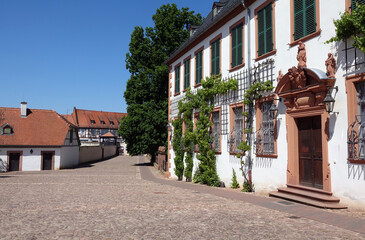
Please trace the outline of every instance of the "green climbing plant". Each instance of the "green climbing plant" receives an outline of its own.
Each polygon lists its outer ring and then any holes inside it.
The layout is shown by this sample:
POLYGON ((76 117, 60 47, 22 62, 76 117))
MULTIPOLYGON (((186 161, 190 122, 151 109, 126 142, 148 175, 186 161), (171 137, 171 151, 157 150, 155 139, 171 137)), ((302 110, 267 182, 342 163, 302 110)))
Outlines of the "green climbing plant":
POLYGON ((262 93, 272 91, 274 88, 271 80, 264 82, 257 82, 251 85, 246 91, 244 95, 244 101, 246 111, 242 113, 245 117, 245 127, 246 141, 242 141, 237 148, 241 151, 235 155, 237 156, 235 157, 240 158, 241 167, 240 168, 242 175, 244 178, 243 191, 252 192, 254 191, 254 186, 246 170, 246 164, 250 172, 250 170, 252 165, 252 161, 250 156, 246 156, 246 161, 244 161, 245 154, 253 148, 250 146, 252 133, 252 128, 254 108, 254 104, 255 100, 262 98, 262 93))
POLYGON ((354 40, 353 46, 365 52, 365 4, 359 4, 355 3, 357 4, 356 8, 351 11, 351 14, 348 10, 340 15, 340 19, 332 21, 334 22, 336 32, 335 36, 331 38, 324 43, 329 43, 344 40, 350 38, 354 40))
POLYGON ((232 169, 233 172, 232 177, 231 188, 236 189, 240 187, 240 186, 237 180, 236 173, 234 169, 232 169))
POLYGON ((175 163, 175 167, 174 171, 179 180, 182 180, 183 176, 184 168, 184 152, 181 146, 182 130, 182 119, 180 114, 178 118, 171 122, 174 128, 172 146, 175 154, 174 163, 175 163))
MULTIPOLYGON (((177 128, 178 132, 181 128, 181 134, 174 134, 174 138, 173 143, 178 151, 177 146, 178 142, 182 143, 183 147, 180 146, 181 151, 186 152, 185 159, 186 168, 185 169, 184 174, 187 180, 191 179, 193 168, 193 146, 197 143, 199 150, 197 157, 199 164, 193 178, 193 182, 206 184, 210 186, 219 186, 219 177, 216 171, 216 158, 215 153, 210 142, 212 141, 209 130, 212 124, 210 120, 210 115, 212 112, 214 104, 214 97, 218 94, 223 94, 231 90, 237 90, 237 79, 231 79, 227 81, 222 81, 221 76, 215 76, 215 75, 202 81, 202 88, 198 89, 194 95, 190 89, 187 89, 185 97, 178 104, 179 113, 178 114, 178 119, 182 117, 181 122, 174 121, 174 130, 175 128, 175 124, 181 124, 177 128), (194 109, 199 110, 199 118, 196 124, 196 128, 194 131, 193 114, 194 109), (182 120, 184 120, 186 128, 185 131, 184 136, 182 136, 182 120)), ((178 158, 174 162, 183 163, 184 154, 176 154, 174 158, 178 158)))

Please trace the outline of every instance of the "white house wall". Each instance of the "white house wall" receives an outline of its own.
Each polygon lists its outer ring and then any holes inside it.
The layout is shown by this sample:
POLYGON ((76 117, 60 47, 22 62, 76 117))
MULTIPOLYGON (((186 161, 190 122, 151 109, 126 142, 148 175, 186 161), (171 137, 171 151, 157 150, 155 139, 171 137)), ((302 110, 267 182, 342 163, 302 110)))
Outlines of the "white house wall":
MULTIPOLYGON (((328 53, 332 53, 338 62, 336 74, 336 80, 335 84, 339 89, 335 97, 335 104, 334 113, 330 113, 329 124, 328 156, 331 172, 330 172, 332 192, 345 203, 355 206, 365 207, 365 164, 352 164, 347 161, 347 129, 349 125, 348 118, 347 96, 345 84, 345 76, 360 72, 346 72, 344 57, 344 43, 325 44, 335 33, 333 19, 338 19, 341 12, 345 12, 345 0, 333 0, 329 5, 327 0, 320 0, 319 5, 321 34, 305 42, 307 57, 307 67, 319 69, 326 73, 325 61, 328 53)), ((250 24, 251 34, 251 66, 256 65, 270 58, 274 59, 275 63, 274 73, 276 78, 280 69, 284 75, 289 68, 298 65, 297 58, 298 45, 290 46, 291 27, 290 22, 290 6, 289 1, 275 1, 275 38, 276 54, 259 61, 255 61, 256 51, 255 9, 265 1, 257 1, 250 6, 252 18, 248 19, 247 10, 241 13, 194 47, 170 65, 171 69, 171 80, 172 84, 170 101, 172 106, 177 100, 183 98, 183 61, 187 56, 191 56, 191 81, 190 86, 194 89, 195 75, 195 63, 194 52, 204 45, 203 58, 203 76, 210 76, 210 40, 222 32, 221 51, 221 72, 223 78, 230 76, 235 72, 229 73, 230 40, 229 35, 229 27, 244 17, 246 21, 244 25, 244 61, 246 65, 237 71, 247 70, 248 60, 248 24, 250 24), (181 62, 180 79, 180 95, 174 97, 175 82, 174 67, 181 62)), ((286 185, 288 159, 286 119, 285 114, 286 108, 283 102, 279 102, 279 109, 277 123, 277 158, 256 158, 253 148, 253 158, 252 179, 257 192, 267 192, 286 185)), ((222 154, 217 155, 217 171, 220 178, 228 187, 232 177, 232 168, 234 168, 241 184, 243 180, 240 173, 240 161, 227 152, 227 135, 222 135, 221 142, 222 154)), ((174 173, 174 159, 175 155, 171 149, 171 156, 170 160, 171 166, 170 171, 173 177, 176 177, 174 173)), ((171 120, 178 114, 171 108, 171 120)), ((194 156, 194 169, 198 166, 198 161, 194 156)), ((364 73, 364 67, 359 71, 364 73)), ((278 83, 274 81, 274 87, 278 83)), ((254 119, 253 128, 256 124, 254 119)))
POLYGON ((68 146, 63 146, 61 149, 61 157, 62 161, 60 163, 60 168, 70 168, 75 167, 78 165, 79 161, 79 146, 72 146, 74 147, 68 146))
POLYGON ((21 171, 37 171, 41 170, 41 151, 53 151, 55 152, 54 161, 54 170, 56 170, 60 169, 60 148, 1 148, 0 153, 0 157, 3 161, 7 161, 8 155, 7 157, 7 152, 10 151, 22 151, 22 164, 21 162, 22 167, 21 171), (31 150, 33 150, 33 153, 30 153, 31 150))

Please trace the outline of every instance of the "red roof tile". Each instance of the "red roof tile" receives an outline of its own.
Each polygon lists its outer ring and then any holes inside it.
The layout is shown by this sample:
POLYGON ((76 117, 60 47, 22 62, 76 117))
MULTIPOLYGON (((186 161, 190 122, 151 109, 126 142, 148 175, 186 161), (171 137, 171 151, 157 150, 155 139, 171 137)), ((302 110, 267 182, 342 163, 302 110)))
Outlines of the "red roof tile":
POLYGON ((113 129, 117 130, 119 128, 119 124, 123 116, 127 117, 127 113, 108 112, 100 111, 86 110, 78 109, 74 108, 72 115, 68 115, 67 119, 71 119, 69 121, 73 123, 79 127, 80 128, 90 128, 109 129, 113 129), (92 119, 95 123, 93 125, 91 122, 92 119))
POLYGON ((108 138, 113 137, 117 137, 115 135, 110 132, 108 132, 104 134, 100 137, 108 138))
POLYGON ((74 126, 69 123, 62 117, 53 110, 26 109, 28 113, 26 118, 21 118, 20 108, 6 108, 0 107, 0 111, 3 115, 0 121, 0 127, 8 123, 13 129, 13 135, 0 135, 0 145, 13 146, 63 146, 65 139, 70 127, 74 126))

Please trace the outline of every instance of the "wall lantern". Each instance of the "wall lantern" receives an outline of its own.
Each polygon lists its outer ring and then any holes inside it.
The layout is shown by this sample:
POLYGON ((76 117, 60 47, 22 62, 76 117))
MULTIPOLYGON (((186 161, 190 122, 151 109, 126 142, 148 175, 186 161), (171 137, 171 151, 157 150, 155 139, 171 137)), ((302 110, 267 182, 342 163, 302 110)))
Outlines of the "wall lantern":
POLYGON ((278 109, 278 108, 275 103, 272 103, 272 104, 269 110, 270 117, 273 119, 275 119, 277 115, 278 109))
POLYGON ((30 152, 31 155, 33 153, 33 149, 31 149, 30 152))
POLYGON ((326 112, 330 113, 333 112, 335 100, 332 96, 331 94, 333 89, 336 89, 336 94, 338 90, 338 86, 337 86, 333 88, 328 88, 328 89, 325 99, 324 98, 323 102, 325 106, 326 112))
POLYGON ((278 110, 278 106, 276 105, 274 101, 278 101, 277 100, 281 101, 281 98, 277 98, 279 99, 272 99, 274 100, 270 107, 269 112, 271 118, 274 119, 277 117, 278 110))

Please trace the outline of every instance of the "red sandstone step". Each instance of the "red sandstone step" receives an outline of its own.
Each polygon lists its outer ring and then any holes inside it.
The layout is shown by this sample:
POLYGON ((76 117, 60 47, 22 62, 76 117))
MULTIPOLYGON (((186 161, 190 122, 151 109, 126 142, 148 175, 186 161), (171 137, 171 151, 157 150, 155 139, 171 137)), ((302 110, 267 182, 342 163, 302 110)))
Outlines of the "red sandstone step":
POLYGON ((330 192, 320 189, 308 187, 299 185, 287 184, 286 183, 287 187, 288 187, 300 189, 304 190, 308 190, 308 191, 320 193, 328 195, 332 195, 332 192, 330 192))
POLYGON ((297 188, 288 187, 288 188, 282 187, 284 188, 278 188, 278 191, 281 192, 295 195, 312 199, 312 200, 323 201, 339 203, 340 199, 336 197, 321 193, 319 193, 315 191, 305 190, 297 188))
POLYGON ((315 200, 308 198, 300 196, 287 193, 280 192, 274 191, 275 192, 271 192, 268 194, 272 197, 282 198, 283 199, 301 203, 317 207, 331 209, 344 209, 348 207, 338 203, 328 202, 321 201, 315 200))

